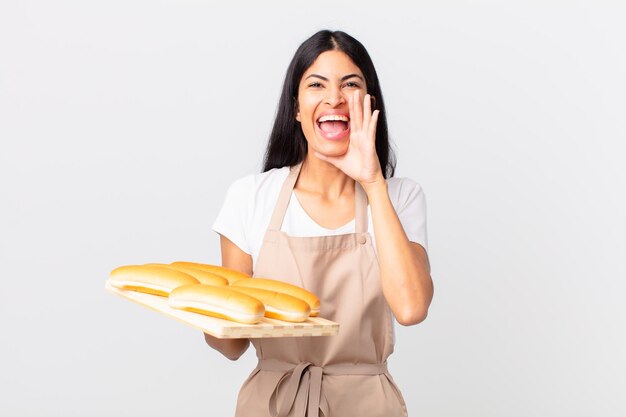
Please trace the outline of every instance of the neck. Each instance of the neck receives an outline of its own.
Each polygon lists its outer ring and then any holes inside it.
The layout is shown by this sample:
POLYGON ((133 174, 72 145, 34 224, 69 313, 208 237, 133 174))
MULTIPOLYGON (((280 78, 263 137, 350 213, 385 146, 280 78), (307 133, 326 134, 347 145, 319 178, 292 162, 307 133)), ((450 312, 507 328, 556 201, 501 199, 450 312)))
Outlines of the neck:
POLYGON ((350 195, 354 193, 354 180, 338 168, 331 164, 314 157, 311 153, 307 153, 300 172, 295 188, 303 191, 321 196, 324 199, 335 200, 346 194, 350 195))

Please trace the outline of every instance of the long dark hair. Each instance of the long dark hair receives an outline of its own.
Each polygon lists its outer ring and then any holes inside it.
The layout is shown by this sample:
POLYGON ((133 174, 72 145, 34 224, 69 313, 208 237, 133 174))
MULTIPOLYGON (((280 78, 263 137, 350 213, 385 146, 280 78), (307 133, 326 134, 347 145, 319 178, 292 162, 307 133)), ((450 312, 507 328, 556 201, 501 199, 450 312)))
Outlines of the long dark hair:
POLYGON ((316 33, 299 46, 288 68, 283 85, 276 116, 265 154, 263 172, 276 168, 295 165, 304 160, 307 152, 307 143, 300 125, 296 120, 298 89, 300 81, 304 73, 313 63, 321 53, 332 50, 338 50, 344 52, 362 72, 365 78, 367 92, 375 97, 375 104, 380 113, 378 117, 375 145, 382 172, 385 178, 393 177, 396 163, 394 154, 389 142, 385 106, 377 75, 372 61, 364 46, 357 40, 342 31, 335 31, 323 30, 316 33))

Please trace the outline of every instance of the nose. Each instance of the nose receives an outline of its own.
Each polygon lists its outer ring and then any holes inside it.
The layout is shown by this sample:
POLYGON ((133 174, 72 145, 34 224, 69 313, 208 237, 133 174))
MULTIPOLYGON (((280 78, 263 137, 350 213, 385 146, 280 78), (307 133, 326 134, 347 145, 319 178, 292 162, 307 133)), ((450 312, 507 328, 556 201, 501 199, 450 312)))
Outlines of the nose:
POLYGON ((346 98, 343 93, 339 87, 328 87, 325 99, 326 103, 333 107, 336 107, 347 102, 346 98))

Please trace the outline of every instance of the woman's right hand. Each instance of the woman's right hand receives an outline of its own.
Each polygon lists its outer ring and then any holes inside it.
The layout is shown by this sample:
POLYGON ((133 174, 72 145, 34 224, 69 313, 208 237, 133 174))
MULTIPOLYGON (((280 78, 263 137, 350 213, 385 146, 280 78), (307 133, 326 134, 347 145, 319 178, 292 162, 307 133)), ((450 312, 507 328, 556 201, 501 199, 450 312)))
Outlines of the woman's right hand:
POLYGON ((206 333, 204 333, 205 340, 208 345, 222 353, 226 357, 231 360, 237 360, 246 351, 249 346, 250 342, 248 338, 236 339, 223 339, 217 338, 206 333))
MULTIPOLYGON (((226 237, 221 235, 220 237, 222 266, 236 270, 247 274, 251 276, 253 263, 251 256, 242 250, 226 237)), ((230 360, 236 360, 246 351, 250 344, 249 339, 220 339, 205 333, 205 340, 208 345, 220 352, 230 360)))

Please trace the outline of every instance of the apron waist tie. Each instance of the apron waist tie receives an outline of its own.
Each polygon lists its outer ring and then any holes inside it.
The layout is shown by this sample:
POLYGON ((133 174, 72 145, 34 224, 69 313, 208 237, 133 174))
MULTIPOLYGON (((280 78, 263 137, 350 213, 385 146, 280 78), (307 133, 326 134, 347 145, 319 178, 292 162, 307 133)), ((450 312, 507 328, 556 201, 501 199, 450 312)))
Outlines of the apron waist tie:
POLYGON ((289 363, 274 359, 263 359, 258 362, 257 370, 280 372, 284 373, 276 385, 270 398, 269 409, 271 417, 286 417, 295 405, 295 415, 299 417, 318 417, 320 409, 325 416, 329 416, 329 407, 328 402, 322 390, 322 375, 373 375, 388 374, 387 363, 377 364, 333 364, 322 367, 316 366, 309 362, 304 362, 297 364, 289 363), (277 410, 277 395, 282 382, 287 384, 285 397, 277 410))

